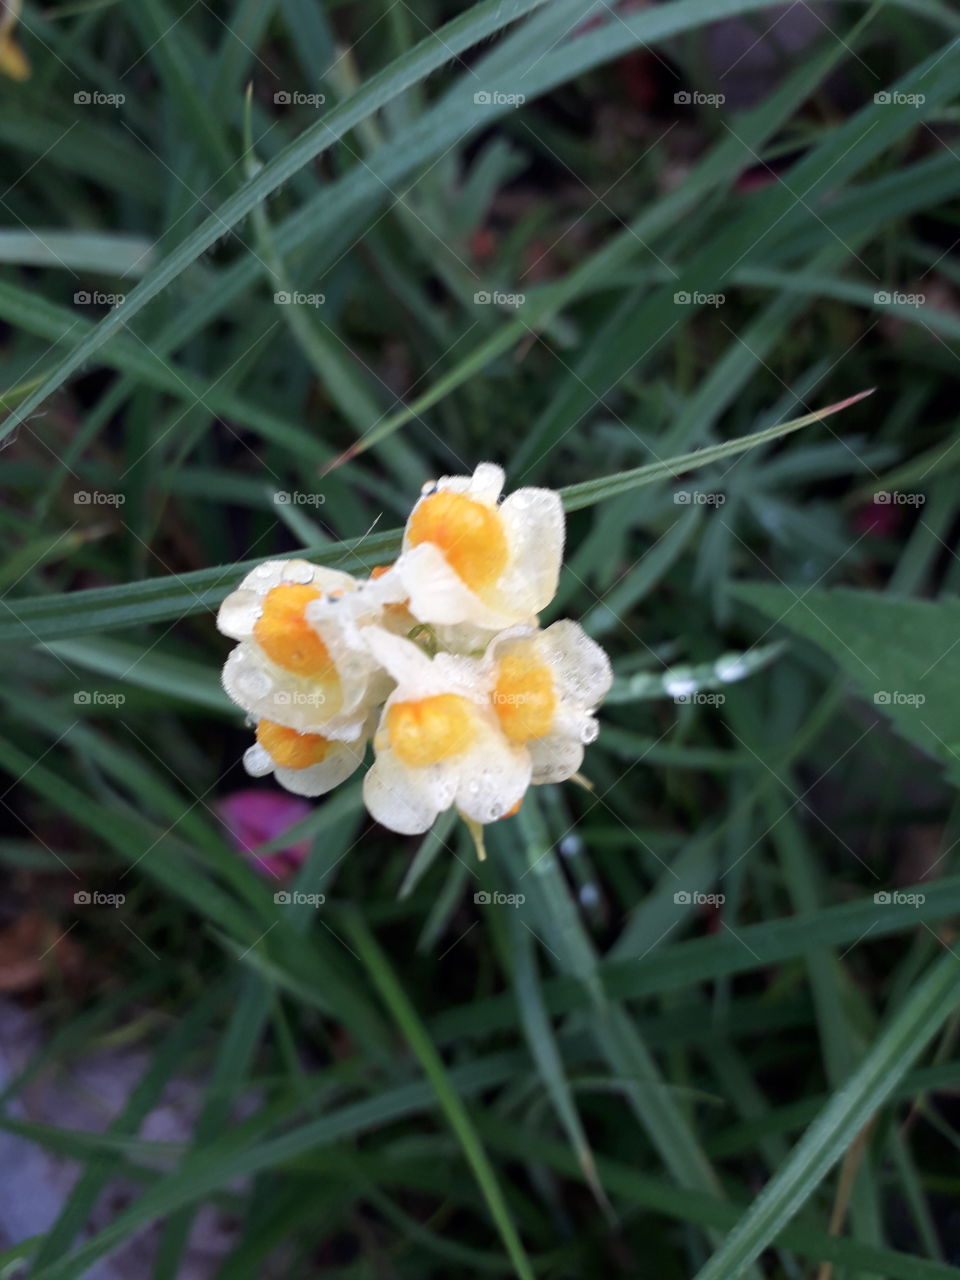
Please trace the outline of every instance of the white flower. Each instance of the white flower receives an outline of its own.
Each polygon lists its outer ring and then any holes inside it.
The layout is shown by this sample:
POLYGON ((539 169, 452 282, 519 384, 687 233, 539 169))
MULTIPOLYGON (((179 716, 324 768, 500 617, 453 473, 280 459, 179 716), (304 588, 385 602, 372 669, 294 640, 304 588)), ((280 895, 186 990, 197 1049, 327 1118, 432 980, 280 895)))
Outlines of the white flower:
POLYGON ((384 708, 374 740, 375 760, 364 780, 363 797, 370 814, 385 826, 401 834, 425 833, 439 814, 454 806, 466 817, 483 825, 504 816, 519 804, 531 779, 529 752, 510 743, 501 731, 490 701, 489 687, 479 660, 439 652, 432 660, 418 646, 375 626, 364 630, 371 652, 398 683, 384 708))
POLYGON ((555 595, 563 549, 564 519, 560 496, 551 490, 520 489, 500 503, 504 472, 487 462, 471 476, 445 477, 424 491, 407 524, 397 563, 375 569, 368 580, 299 560, 272 560, 254 569, 221 605, 218 629, 239 642, 225 663, 222 682, 229 696, 257 720, 256 743, 245 752, 244 765, 255 778, 272 773, 285 788, 300 795, 319 797, 358 769, 372 734, 375 758, 362 786, 366 808, 381 824, 403 835, 425 833, 439 814, 455 807, 468 826, 483 857, 482 826, 517 811, 529 785, 561 781, 575 775, 598 728, 594 712, 613 682, 608 658, 574 621, 560 621, 540 631, 536 617, 555 595))
POLYGON ((304 734, 281 724, 260 720, 256 731, 257 741, 244 754, 243 761, 248 774, 254 777, 262 777, 272 772, 288 791, 308 797, 318 796, 328 792, 352 774, 362 762, 372 722, 368 722, 365 733, 355 742, 343 742, 329 739, 317 734, 304 734))
POLYGON ((610 662, 602 648, 587 636, 579 624, 562 619, 542 631, 522 625, 502 632, 491 642, 484 659, 494 712, 507 739, 530 753, 533 784, 564 781, 580 770, 585 746, 596 738, 599 727, 593 713, 612 685, 610 662))
POLYGON ((424 491, 406 524, 401 555, 394 568, 407 594, 410 610, 422 623, 469 624, 491 630, 533 620, 555 595, 563 550, 564 518, 560 497, 554 490, 521 488, 499 503, 505 473, 498 465, 482 463, 471 476, 443 477, 424 491))
POLYGON ((218 618, 218 629, 240 642, 227 659, 221 679, 228 696, 257 720, 271 721, 303 733, 318 733, 328 738, 351 742, 359 737, 372 705, 384 699, 391 686, 359 637, 359 623, 378 620, 383 609, 379 597, 347 574, 300 560, 270 561, 253 570, 223 603, 218 618))

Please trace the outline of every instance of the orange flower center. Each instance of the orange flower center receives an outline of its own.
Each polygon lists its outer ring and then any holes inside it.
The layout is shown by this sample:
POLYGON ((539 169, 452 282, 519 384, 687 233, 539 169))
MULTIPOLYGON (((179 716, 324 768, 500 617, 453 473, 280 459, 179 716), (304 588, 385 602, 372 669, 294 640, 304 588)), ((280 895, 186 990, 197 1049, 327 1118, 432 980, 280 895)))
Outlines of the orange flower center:
POLYGON ((412 513, 407 526, 407 537, 410 546, 431 542, 442 551, 448 563, 467 586, 476 591, 489 586, 501 575, 507 563, 508 549, 502 522, 496 510, 455 492, 439 491, 421 500, 412 513))
POLYGON ((552 726, 557 704, 557 698, 552 674, 548 666, 541 662, 532 654, 520 651, 506 655, 499 664, 492 702, 504 733, 512 742, 521 743, 544 736, 552 726))
POLYGON ((285 584, 273 588, 265 597, 262 612, 254 627, 254 638, 272 662, 298 676, 327 679, 336 674, 326 645, 304 616, 308 603, 321 598, 321 593, 309 585, 285 584))
POLYGON ((414 768, 432 765, 465 750, 470 744, 474 735, 470 704, 465 698, 452 694, 442 694, 422 699, 396 702, 387 710, 386 728, 389 745, 403 763, 414 768))
POLYGON ((302 734, 295 730, 267 720, 259 720, 256 730, 256 740, 268 753, 277 765, 294 770, 305 769, 322 762, 327 754, 330 744, 326 738, 317 734, 302 734))

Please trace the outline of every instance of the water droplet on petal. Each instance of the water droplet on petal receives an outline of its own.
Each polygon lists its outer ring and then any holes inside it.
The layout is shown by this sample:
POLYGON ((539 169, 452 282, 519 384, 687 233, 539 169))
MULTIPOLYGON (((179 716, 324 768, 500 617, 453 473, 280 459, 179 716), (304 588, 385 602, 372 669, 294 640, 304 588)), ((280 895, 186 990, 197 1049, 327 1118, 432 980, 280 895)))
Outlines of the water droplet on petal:
POLYGON ((295 560, 285 566, 282 575, 283 582, 304 585, 312 583, 314 575, 314 566, 307 561, 295 560))
POLYGON ((252 699, 259 699, 265 697, 271 691, 272 683, 267 674, 257 669, 250 669, 243 672, 238 678, 237 683, 243 695, 252 699))
POLYGON ((243 763, 246 770, 251 776, 258 777, 263 776, 272 771, 273 763, 268 753, 258 744, 254 744, 245 751, 243 758, 243 763))

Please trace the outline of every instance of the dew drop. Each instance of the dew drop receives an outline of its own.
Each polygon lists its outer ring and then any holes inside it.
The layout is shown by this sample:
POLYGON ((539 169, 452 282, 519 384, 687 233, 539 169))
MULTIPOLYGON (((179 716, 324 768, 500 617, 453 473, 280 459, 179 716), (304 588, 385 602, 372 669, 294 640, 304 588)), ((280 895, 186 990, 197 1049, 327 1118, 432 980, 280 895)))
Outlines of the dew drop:
POLYGON ((314 575, 314 566, 304 560, 293 560, 285 567, 282 573, 283 582, 305 585, 312 583, 314 575))
POLYGON ((249 698, 258 699, 265 697, 270 691, 272 683, 268 675, 260 670, 252 669, 242 673, 238 679, 238 684, 242 693, 249 698))
POLYGON ((698 683, 692 678, 674 675, 665 677, 663 681, 663 686, 666 692, 674 697, 685 696, 696 691, 698 683))
POLYGON ((740 658, 720 658, 715 665, 715 671, 718 678, 726 682, 734 681, 744 678, 748 673, 747 665, 740 658))
POLYGON ((272 771, 273 763, 267 752, 258 744, 254 744, 245 751, 243 758, 243 763, 246 770, 252 777, 260 777, 272 771))

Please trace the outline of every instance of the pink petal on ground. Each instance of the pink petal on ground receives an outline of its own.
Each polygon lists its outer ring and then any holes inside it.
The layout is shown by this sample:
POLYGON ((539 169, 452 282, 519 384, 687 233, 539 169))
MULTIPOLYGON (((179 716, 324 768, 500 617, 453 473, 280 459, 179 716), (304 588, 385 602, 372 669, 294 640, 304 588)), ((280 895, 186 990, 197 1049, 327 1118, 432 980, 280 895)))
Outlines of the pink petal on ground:
POLYGON ((304 861, 309 851, 310 839, 293 843, 289 847, 258 857, 256 851, 259 847, 278 838, 311 812, 311 807, 306 801, 279 791, 246 789, 232 793, 218 802, 217 809, 237 850, 250 858, 254 866, 264 874, 281 878, 290 876, 304 861))
POLYGON ((874 502, 857 509, 852 516, 853 527, 862 534, 881 536, 892 536, 897 530, 901 521, 901 509, 892 505, 874 502))

